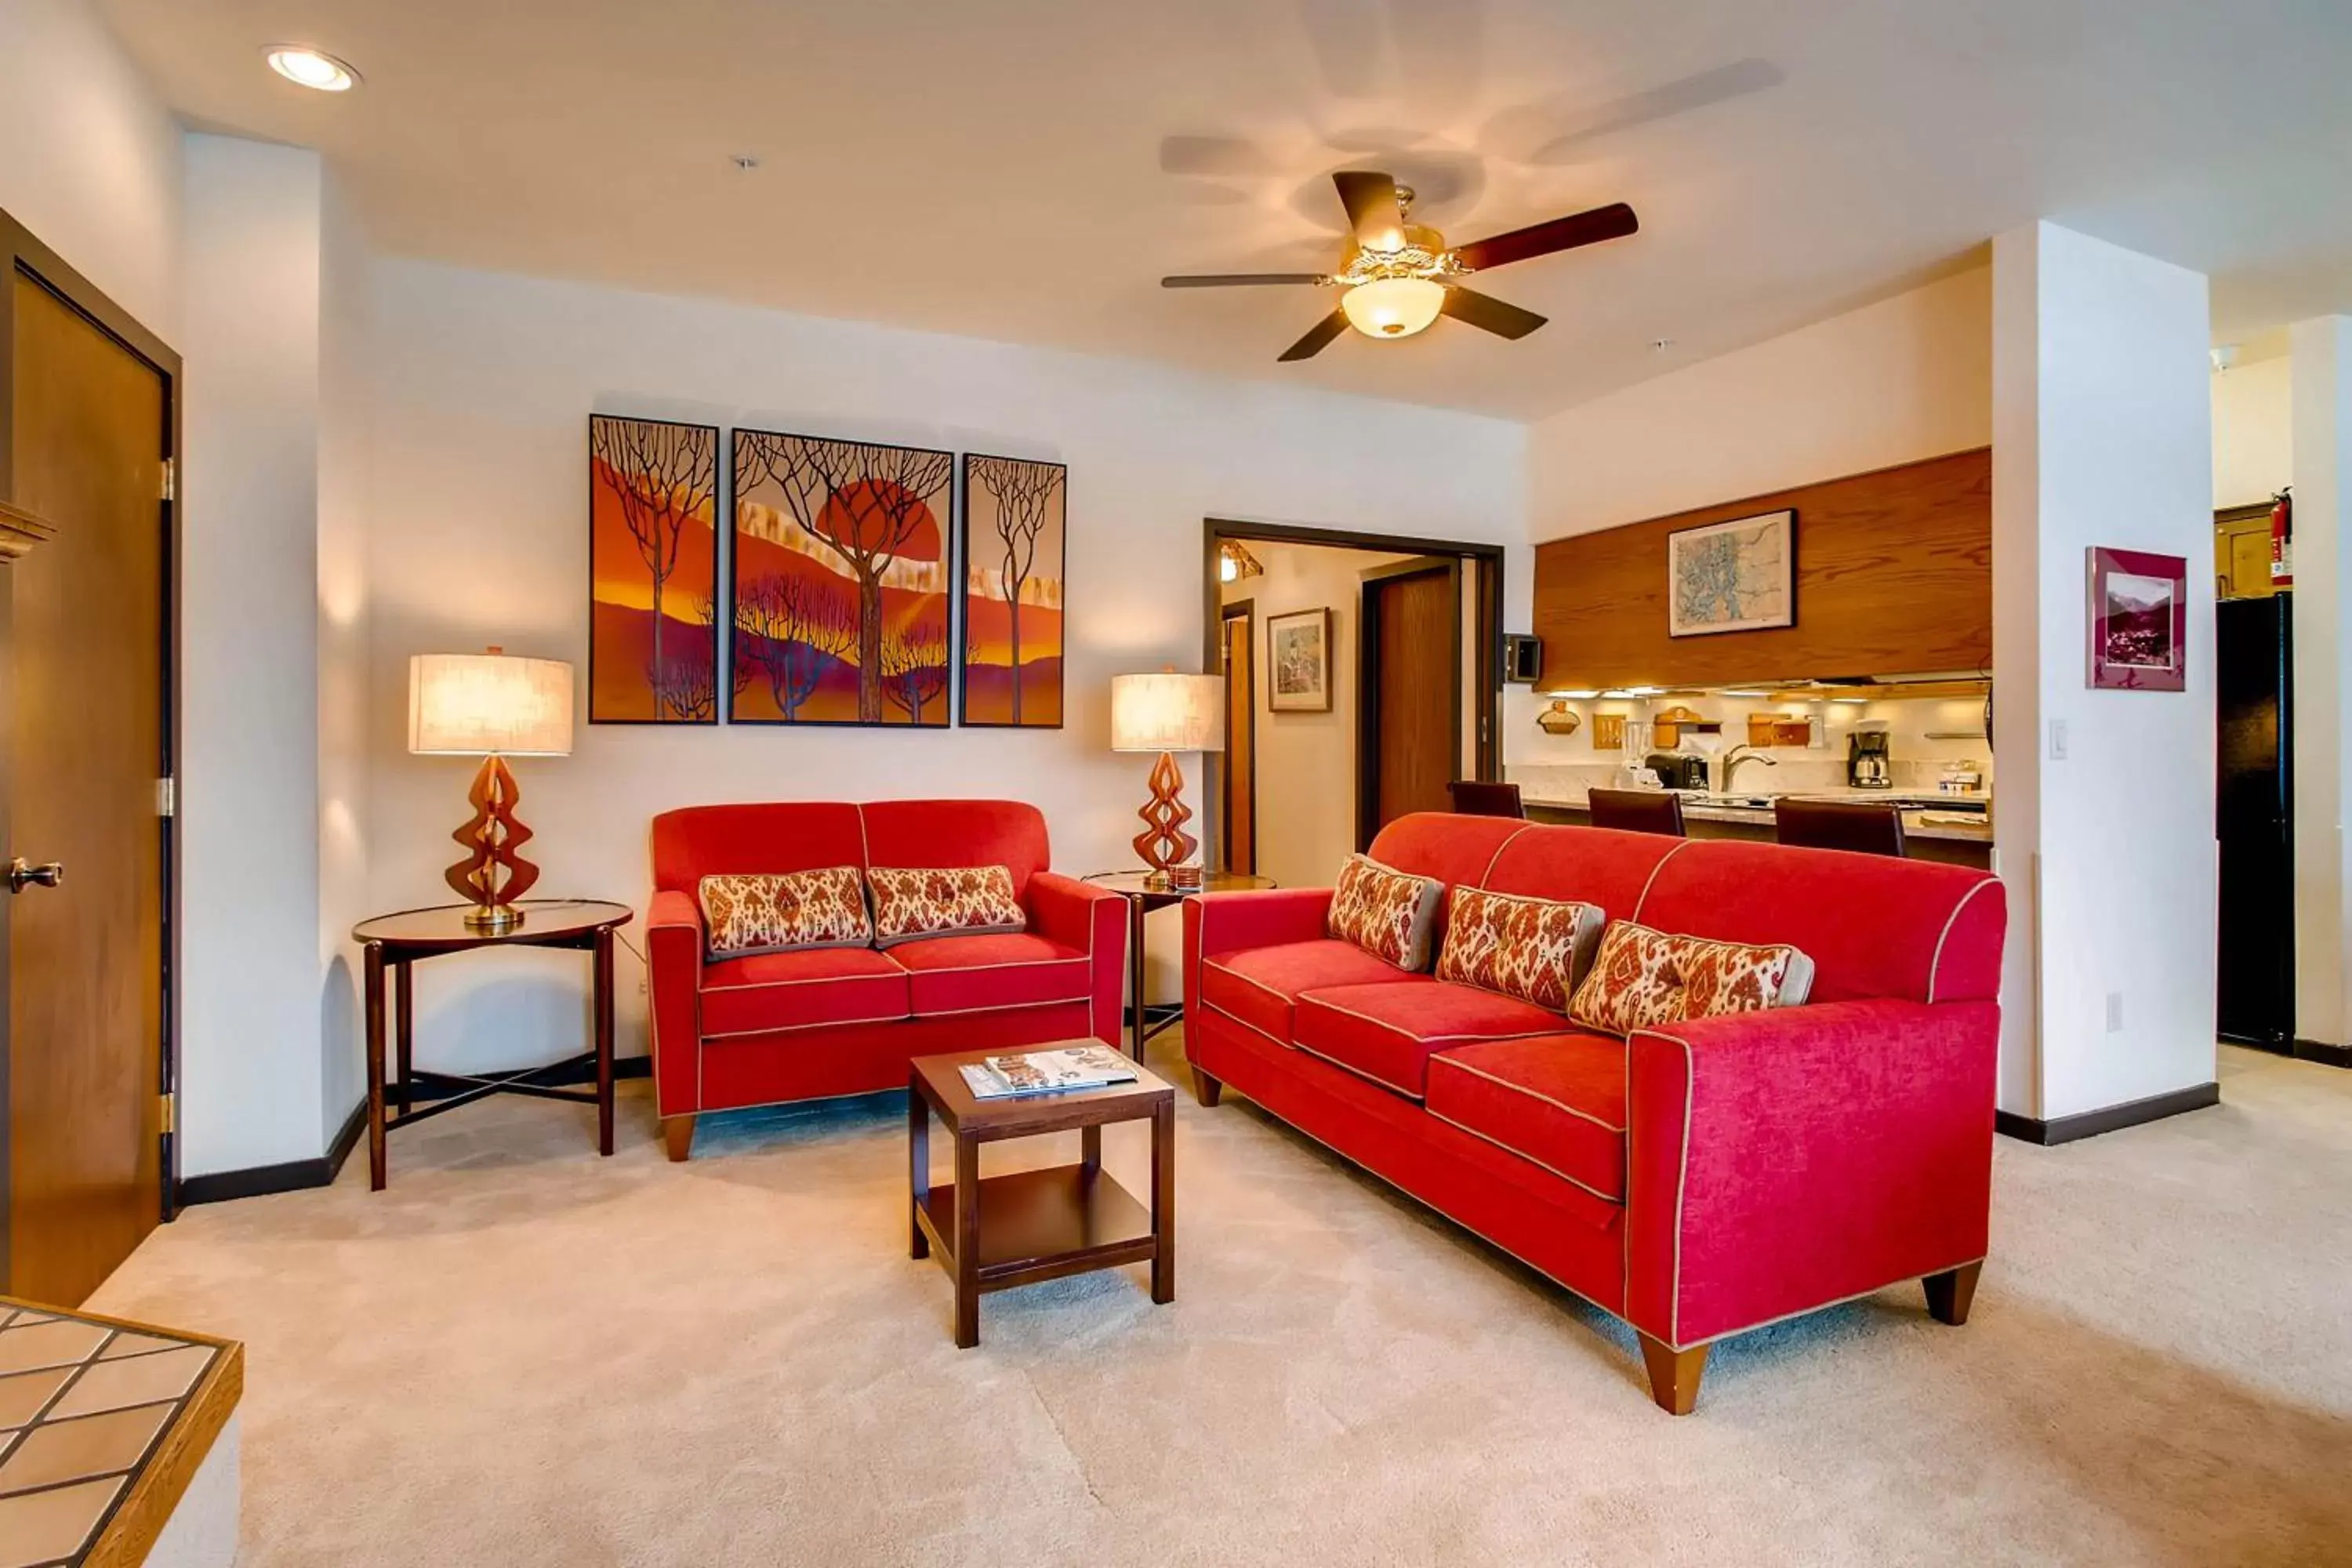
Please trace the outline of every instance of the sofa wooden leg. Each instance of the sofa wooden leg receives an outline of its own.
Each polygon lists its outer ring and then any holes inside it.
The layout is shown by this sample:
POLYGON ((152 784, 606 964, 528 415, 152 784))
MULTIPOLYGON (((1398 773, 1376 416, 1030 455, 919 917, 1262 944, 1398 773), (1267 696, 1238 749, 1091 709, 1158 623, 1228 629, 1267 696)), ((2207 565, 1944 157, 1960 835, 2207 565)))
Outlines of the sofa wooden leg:
POLYGON ((681 1163, 688 1160, 691 1148, 697 1118, 691 1114, 664 1118, 661 1126, 668 1160, 674 1163, 681 1163))
POLYGON ((1197 1066, 1192 1066, 1191 1071, 1197 1101, 1204 1107, 1213 1108, 1219 1104, 1223 1086, 1220 1080, 1205 1072, 1197 1066))
POLYGON ((1942 1273, 1925 1277, 1923 1282, 1929 1313, 1938 1321, 1952 1326, 1965 1325, 1969 1318, 1974 1292, 1983 1266, 1981 1259, 1942 1273))
POLYGON ((1678 1352, 1647 1334, 1638 1334, 1654 1402, 1665 1412, 1676 1415, 1689 1415, 1695 1407, 1700 1384, 1710 1347, 1703 1344, 1678 1352))

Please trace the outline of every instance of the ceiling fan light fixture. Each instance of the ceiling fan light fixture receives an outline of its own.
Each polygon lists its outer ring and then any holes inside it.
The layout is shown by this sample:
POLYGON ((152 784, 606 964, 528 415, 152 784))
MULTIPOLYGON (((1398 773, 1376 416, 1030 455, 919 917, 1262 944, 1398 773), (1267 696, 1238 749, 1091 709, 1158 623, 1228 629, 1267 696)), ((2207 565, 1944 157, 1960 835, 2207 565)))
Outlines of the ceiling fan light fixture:
POLYGON ((1362 334, 1378 340, 1411 336, 1428 328, 1443 311, 1446 291, 1444 286, 1424 278, 1402 277, 1375 279, 1349 288, 1339 303, 1350 325, 1362 334))
POLYGON ((268 64, 276 73, 301 86, 321 91, 345 92, 358 84, 360 79, 356 70, 344 61, 312 47, 296 45, 275 45, 265 50, 268 64))

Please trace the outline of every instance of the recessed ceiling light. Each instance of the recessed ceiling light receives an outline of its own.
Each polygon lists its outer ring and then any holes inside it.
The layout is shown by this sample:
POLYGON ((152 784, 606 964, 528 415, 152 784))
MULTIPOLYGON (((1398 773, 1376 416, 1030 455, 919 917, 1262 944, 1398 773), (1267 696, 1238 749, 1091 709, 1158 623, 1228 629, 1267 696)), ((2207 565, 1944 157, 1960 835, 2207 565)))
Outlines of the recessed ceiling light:
POLYGON ((359 85, 360 76, 347 62, 306 46, 280 45, 269 47, 265 55, 272 70, 300 86, 322 91, 341 92, 359 85))

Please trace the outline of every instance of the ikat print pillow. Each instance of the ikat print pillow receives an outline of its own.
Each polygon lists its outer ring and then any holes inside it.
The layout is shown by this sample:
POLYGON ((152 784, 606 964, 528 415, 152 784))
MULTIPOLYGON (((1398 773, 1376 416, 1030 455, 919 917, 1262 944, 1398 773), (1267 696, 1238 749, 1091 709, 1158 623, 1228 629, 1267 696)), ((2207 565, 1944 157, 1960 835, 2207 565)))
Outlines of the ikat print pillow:
POLYGON ((1419 971, 1427 968, 1438 902, 1444 889, 1438 879, 1413 876, 1382 866, 1363 854, 1355 854, 1343 864, 1327 917, 1327 933, 1406 971, 1419 971))
POLYGON ((1447 930, 1436 969, 1437 978, 1512 996, 1564 1015, 1574 987, 1591 960, 1604 923, 1601 909, 1591 904, 1494 892, 1457 886, 1452 892, 1447 930))
POLYGON ((1660 932, 1628 921, 1610 922, 1590 973, 1575 991, 1569 1012, 1571 1020, 1587 1027, 1621 1037, 1661 1024, 1804 1004, 1815 973, 1810 957, 1792 946, 1741 944, 1660 932))
POLYGON ((1026 929, 1025 914, 1016 899, 1010 868, 1000 866, 938 868, 869 868, 866 875, 872 893, 876 945, 886 948, 898 942, 932 935, 1016 932, 1026 929))
POLYGON ((704 876, 698 887, 712 959, 803 949, 870 945, 873 936, 860 871, 852 865, 786 874, 736 874, 704 876))

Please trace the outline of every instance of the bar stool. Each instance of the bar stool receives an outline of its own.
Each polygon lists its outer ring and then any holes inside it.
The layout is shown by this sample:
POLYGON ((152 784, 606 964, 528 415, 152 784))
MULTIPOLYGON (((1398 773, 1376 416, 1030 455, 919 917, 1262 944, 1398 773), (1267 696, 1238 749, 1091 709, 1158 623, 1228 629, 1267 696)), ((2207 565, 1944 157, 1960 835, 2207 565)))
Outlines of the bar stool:
POLYGON ((1459 780, 1449 783, 1453 812, 1459 815, 1524 819, 1526 815, 1522 800, 1520 785, 1515 783, 1459 780))
POLYGON ((1680 795, 1664 790, 1620 790, 1596 787, 1588 792, 1591 826, 1680 837, 1686 837, 1680 795))
POLYGON ((1866 802, 1807 802, 1782 797, 1775 802, 1776 834, 1780 844, 1903 858, 1906 855, 1901 810, 1893 805, 1866 802))

